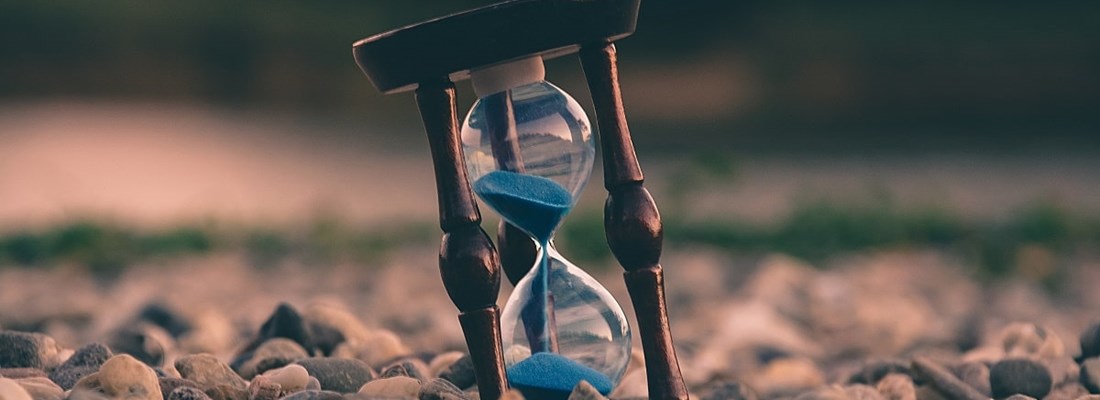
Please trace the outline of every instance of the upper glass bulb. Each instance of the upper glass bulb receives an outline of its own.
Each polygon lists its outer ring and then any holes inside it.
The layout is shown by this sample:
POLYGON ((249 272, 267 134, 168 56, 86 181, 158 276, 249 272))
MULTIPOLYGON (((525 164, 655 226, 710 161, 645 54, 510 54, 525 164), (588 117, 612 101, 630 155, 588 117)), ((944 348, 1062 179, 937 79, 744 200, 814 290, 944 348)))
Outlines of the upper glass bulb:
POLYGON ((469 178, 472 183, 493 171, 507 171, 547 178, 555 182, 571 194, 574 203, 585 186, 591 174, 594 160, 595 150, 590 122, 582 108, 571 96, 538 76, 526 78, 537 80, 489 93, 479 93, 483 90, 495 90, 501 88, 483 84, 480 89, 475 79, 475 87, 480 97, 467 116, 461 130, 461 137, 469 178))

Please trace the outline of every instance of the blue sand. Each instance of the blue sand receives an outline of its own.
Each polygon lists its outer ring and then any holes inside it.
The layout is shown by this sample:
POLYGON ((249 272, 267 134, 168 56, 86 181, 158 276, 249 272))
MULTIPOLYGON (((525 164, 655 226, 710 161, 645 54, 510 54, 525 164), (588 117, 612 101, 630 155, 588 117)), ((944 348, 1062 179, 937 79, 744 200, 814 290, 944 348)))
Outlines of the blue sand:
POLYGON ((552 235, 573 204, 572 194, 556 182, 548 178, 506 171, 492 171, 474 182, 472 189, 480 198, 500 214, 505 219, 522 230, 533 236, 544 250, 540 259, 531 288, 532 301, 525 306, 521 313, 521 317, 526 327, 530 347, 534 353, 550 351, 554 348, 552 340, 548 285, 548 254, 545 250, 552 235))
POLYGON ((613 390, 613 385, 610 379, 601 373, 558 354, 543 352, 537 353, 507 369, 507 376, 511 386, 521 391, 527 398, 546 399, 566 399, 580 380, 588 381, 597 391, 606 396, 613 390))
POLYGON ((573 204, 573 198, 570 192, 556 182, 548 178, 505 171, 492 171, 474 182, 472 189, 480 198, 512 224, 530 234, 541 243, 547 242, 573 204))

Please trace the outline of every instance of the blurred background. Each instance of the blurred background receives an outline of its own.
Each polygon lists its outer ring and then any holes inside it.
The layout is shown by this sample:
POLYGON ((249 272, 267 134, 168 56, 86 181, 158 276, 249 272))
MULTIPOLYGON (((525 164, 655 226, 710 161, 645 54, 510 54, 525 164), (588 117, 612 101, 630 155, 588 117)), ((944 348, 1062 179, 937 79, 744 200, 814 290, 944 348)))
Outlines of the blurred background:
MULTIPOLYGON (((688 268, 693 254, 709 254, 707 263, 748 270, 769 253, 783 253, 823 268, 854 254, 932 252, 945 255, 962 274, 986 283, 1019 276, 1055 292, 1067 284, 1069 267, 1088 264, 1100 242, 1100 48, 1100 2, 959 2, 643 1, 637 34, 618 43, 623 91, 637 151, 665 220, 668 252, 688 268)), ((133 265, 228 264, 272 268, 336 265, 367 267, 413 263, 448 308, 435 272, 434 248, 439 238, 431 162, 411 94, 380 95, 361 74, 351 58, 351 44, 360 38, 422 20, 491 3, 487 1, 184 1, 0 1, 0 193, 0 268, 14 274, 33 269, 87 269, 107 286, 133 265)), ((616 273, 601 231, 602 180, 597 169, 581 203, 557 239, 563 254, 587 268, 616 273)), ((565 57, 548 61, 548 79, 574 95, 592 113, 578 59, 565 57)), ((458 83, 460 114, 475 101, 468 83, 458 83)), ((32 326, 38 319, 8 315, 7 324, 32 326)), ((496 219, 486 211, 486 229, 494 230, 496 219)))
MULTIPOLYGON (((783 250, 817 258, 838 251, 899 244, 950 245, 983 232, 1021 224, 1058 225, 1004 236, 1041 235, 1043 240, 1082 240, 1098 234, 1089 216, 1100 202, 1096 156, 1100 148, 1100 27, 1092 20, 1100 5, 1084 2, 969 4, 930 2, 903 5, 870 3, 651 1, 643 5, 637 34, 619 43, 624 94, 637 148, 670 226, 669 238, 741 250, 783 250)), ((382 231, 413 224, 427 242, 434 241, 435 204, 427 148, 411 94, 382 96, 360 74, 350 56, 350 44, 359 38, 421 20, 482 5, 489 1, 360 2, 200 1, 156 5, 127 0, 92 3, 46 0, 0 3, 0 169, 0 229, 7 237, 0 258, 2 265, 45 262, 66 247, 47 237, 63 229, 171 230, 186 224, 197 242, 172 246, 218 246, 204 231, 215 222, 268 232, 253 240, 264 244, 286 229, 340 223, 348 229, 382 231)), ((596 259, 607 257, 599 239, 598 206, 603 196, 597 170, 586 205, 571 218, 579 251, 596 259)), ((592 110, 576 57, 550 60, 548 77, 592 110)), ((467 83, 459 83, 461 114, 475 100, 467 83)))

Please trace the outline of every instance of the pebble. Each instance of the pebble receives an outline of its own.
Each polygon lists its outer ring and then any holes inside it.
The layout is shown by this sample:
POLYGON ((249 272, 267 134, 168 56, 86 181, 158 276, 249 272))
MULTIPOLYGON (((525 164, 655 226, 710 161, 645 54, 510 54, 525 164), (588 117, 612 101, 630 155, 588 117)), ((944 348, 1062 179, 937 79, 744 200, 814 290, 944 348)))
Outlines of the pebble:
POLYGON ((886 400, 916 400, 916 389, 912 378, 908 375, 894 373, 886 375, 878 380, 876 388, 886 400))
POLYGON ((158 326, 162 328, 174 338, 178 338, 187 333, 192 329, 191 323, 167 306, 159 303, 150 303, 143 308, 138 314, 136 319, 140 321, 145 321, 158 326))
POLYGON ((44 377, 31 377, 27 378, 17 379, 16 382, 35 400, 61 400, 64 396, 64 390, 54 382, 44 377))
POLYGON ((1014 394, 1021 394, 1036 398, 1042 398, 1048 394, 1052 387, 1051 375, 1045 366, 1035 361, 1021 358, 1004 359, 990 367, 989 377, 993 397, 998 399, 1008 397, 1014 394))
POLYGON ((332 354, 338 346, 346 341, 357 342, 365 342, 369 340, 370 330, 362 323, 360 319, 342 306, 322 301, 315 301, 306 306, 304 316, 311 331, 314 336, 314 344, 325 354, 332 354))
POLYGON ((1092 357, 1084 360, 1080 365, 1080 382, 1092 393, 1100 393, 1100 357, 1092 357))
POLYGON ((15 380, 8 378, 0 378, 0 399, 7 400, 34 400, 30 394, 20 385, 15 380))
POLYGON ((990 386, 990 372, 989 368, 986 364, 978 362, 966 362, 957 365, 953 368, 956 376, 965 383, 987 397, 992 397, 992 390, 990 386))
POLYGON ((519 391, 512 389, 505 393, 501 396, 500 400, 525 400, 525 397, 519 391))
POLYGON ((420 387, 418 395, 418 400, 468 400, 469 398, 462 390, 450 382, 439 378, 435 378, 426 382, 420 387))
POLYGON ((302 391, 299 391, 282 398, 282 400, 342 400, 345 398, 339 393, 326 390, 306 390, 302 391))
POLYGON ((1077 382, 1080 376, 1080 365, 1070 357, 1058 357, 1060 358, 1047 359, 1041 360, 1047 368, 1051 375, 1053 387, 1057 387, 1069 382, 1077 382))
POLYGON ((14 379, 37 377, 43 377, 47 376, 46 372, 40 369, 34 368, 0 368, 0 377, 4 377, 14 379))
POLYGON ((112 357, 104 363, 98 372, 85 376, 74 386, 74 390, 79 389, 97 391, 110 398, 136 400, 134 399, 155 400, 163 400, 159 381, 154 371, 144 363, 127 354, 121 354, 112 357))
POLYGON ((359 359, 373 366, 377 366, 403 356, 411 354, 410 349, 404 345, 400 338, 393 332, 385 330, 372 331, 369 336, 361 341, 348 341, 340 344, 333 352, 333 356, 341 358, 350 358, 359 359))
POLYGON ((1055 386, 1051 391, 1043 400, 1073 400, 1083 396, 1089 395, 1089 391, 1079 383, 1074 382, 1055 386))
POLYGON ((1064 344, 1058 336, 1049 330, 1031 323, 1013 323, 1001 330, 1001 341, 1006 357, 1024 357, 1047 358, 1062 357, 1065 353, 1064 344))
MULTIPOLYGON (((984 400, 989 398, 963 382, 941 366, 930 360, 924 357, 914 357, 912 365, 914 372, 918 374, 928 381, 936 390, 943 393, 948 398, 955 400, 984 400)), ((917 394, 917 399, 922 399, 921 394, 923 390, 918 389, 917 394)))
POLYGON ((317 378, 310 376, 308 380, 306 387, 305 385, 305 390, 321 390, 321 386, 320 382, 317 378))
POLYGON ((44 334, 10 331, 0 331, 0 367, 7 368, 34 368, 46 370, 59 364, 59 355, 60 349, 54 339, 44 334))
POLYGON ((280 385, 283 390, 288 392, 292 392, 304 389, 309 382, 310 377, 308 371, 300 365, 293 364, 283 367, 265 372, 262 376, 274 383, 280 385))
POLYGON ((291 339, 283 338, 273 338, 264 342, 253 351, 233 362, 234 369, 246 380, 273 368, 278 368, 309 357, 308 351, 299 344, 291 339))
POLYGON ((359 390, 363 385, 377 376, 371 367, 362 361, 354 359, 322 358, 308 358, 294 362, 308 370, 309 375, 315 377, 325 391, 333 391, 341 393, 353 393, 359 390))
POLYGON ((282 386, 263 376, 258 376, 251 380, 249 387, 250 399, 253 400, 274 400, 279 398, 283 391, 282 386))
POLYGON ((1084 330, 1080 336, 1081 360, 1085 359, 1100 356, 1100 323, 1094 323, 1084 330))
POLYGON ((836 385, 832 385, 805 392, 795 397, 796 400, 849 400, 847 393, 845 393, 844 389, 836 385))
POLYGON ((804 358, 785 358, 774 360, 752 376, 749 382, 763 397, 772 397, 783 394, 792 394, 822 386, 825 382, 824 375, 811 360, 804 358))
POLYGON ((165 400, 211 400, 210 396, 201 390, 193 387, 183 386, 175 389, 170 392, 165 400))
POLYGON ((758 398, 756 394, 752 389, 745 385, 737 382, 729 381, 720 381, 712 385, 698 398, 701 400, 757 400, 758 398))
POLYGON ((1032 397, 1020 394, 1014 394, 1004 399, 1007 400, 1037 400, 1033 397, 1032 397))
POLYGON ((417 397, 421 386, 420 382, 412 378, 401 376, 387 378, 374 380, 365 384, 359 389, 357 393, 367 395, 382 397, 390 396, 391 397, 417 397))
POLYGON ((418 359, 405 358, 391 364, 382 370, 379 376, 385 378, 395 376, 407 376, 422 381, 426 381, 429 376, 428 367, 424 362, 418 359))
POLYGON ((202 390, 202 387, 196 382, 185 379, 173 377, 160 377, 158 380, 159 386, 165 400, 167 400, 167 395, 176 389, 182 387, 189 387, 202 390))
POLYGON ((431 359, 428 365, 428 372, 431 377, 440 377, 440 374, 460 359, 466 356, 465 353, 457 351, 450 351, 437 355, 431 359))
MULTIPOLYGON (((603 396, 599 391, 586 381, 580 381, 574 388, 567 400, 607 400, 607 397, 603 396)), ((421 400, 424 400, 422 396, 421 400)))
POLYGON ((312 355, 313 343, 306 323, 302 316, 289 304, 281 303, 261 326, 257 336, 241 353, 252 353, 265 342, 274 338, 286 338, 294 341, 312 355))
POLYGON ((214 387, 218 385, 225 385, 243 390, 247 389, 248 383, 234 372, 227 365, 211 355, 203 353, 199 354, 184 356, 177 359, 174 364, 176 369, 182 377, 196 382, 204 388, 214 387))
POLYGON ((476 376, 472 359, 469 354, 462 354, 464 355, 439 373, 438 377, 449 381, 458 387, 464 389, 472 387, 476 384, 476 376))
POLYGON ((78 349, 63 363, 49 374, 49 378, 65 390, 71 389, 81 378, 95 372, 109 359, 114 355, 106 345, 98 343, 91 343, 78 349))
POLYGON ((106 343, 115 354, 128 354, 151 366, 161 366, 167 354, 174 345, 174 339, 162 328, 154 324, 143 322, 139 322, 119 328, 112 333, 106 343))
POLYGON ((873 387, 862 384, 857 384, 853 385, 844 386, 844 392, 847 396, 849 400, 884 400, 884 397, 873 387))
POLYGON ((229 385, 220 384, 213 387, 204 388, 204 392, 214 400, 249 400, 250 393, 247 389, 243 389, 229 385))
POLYGON ((877 360, 866 363, 859 370, 849 378, 848 382, 854 384, 862 384, 873 385, 887 375, 892 374, 902 374, 912 377, 913 375, 911 367, 909 363, 898 359, 887 359, 885 360, 877 360))

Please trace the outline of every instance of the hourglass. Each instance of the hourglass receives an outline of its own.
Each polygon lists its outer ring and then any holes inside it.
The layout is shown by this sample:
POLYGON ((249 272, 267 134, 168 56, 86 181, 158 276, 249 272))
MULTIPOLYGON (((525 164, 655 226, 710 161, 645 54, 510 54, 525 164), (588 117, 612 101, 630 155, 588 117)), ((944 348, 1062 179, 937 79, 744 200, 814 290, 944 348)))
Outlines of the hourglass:
POLYGON ((535 241, 538 253, 528 271, 515 287, 502 311, 502 338, 509 383, 532 397, 566 397, 579 380, 586 380, 605 395, 610 393, 623 374, 630 356, 630 330, 620 306, 601 284, 563 257, 551 246, 554 232, 576 202, 591 173, 595 149, 588 119, 583 110, 572 97, 544 79, 545 73, 541 57, 534 56, 471 71, 471 81, 479 99, 471 109, 460 132, 467 169, 474 193, 505 220, 535 241))
POLYGON ((620 307, 598 282, 561 256, 553 247, 553 233, 574 205, 591 172, 594 157, 593 130, 582 108, 567 94, 545 80, 542 59, 578 52, 592 95, 603 155, 605 186, 609 194, 605 209, 606 236, 612 252, 626 271, 624 277, 633 303, 645 359, 650 399, 687 399, 687 393, 676 361, 666 311, 660 258, 662 233, 658 212, 648 192, 632 145, 619 90, 614 41, 634 32, 640 0, 514 0, 405 27, 363 39, 353 46, 356 62, 376 87, 384 93, 414 90, 433 158, 443 240, 440 251, 440 270, 447 293, 460 311, 459 318, 475 368, 480 399, 498 399, 510 384, 534 399, 565 398, 579 380, 587 381, 606 395, 620 380, 630 355, 630 329, 620 307), (470 78, 478 98, 460 129, 453 81, 470 78), (499 231, 499 251, 482 228, 475 195, 506 220, 499 231), (502 262, 515 287, 502 313, 496 304, 502 262))

